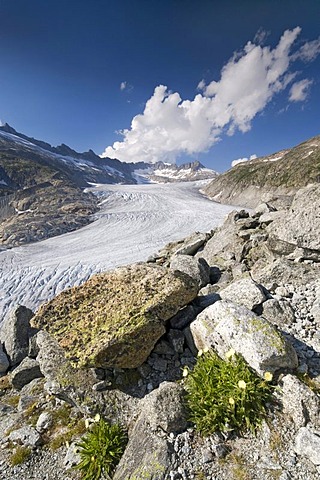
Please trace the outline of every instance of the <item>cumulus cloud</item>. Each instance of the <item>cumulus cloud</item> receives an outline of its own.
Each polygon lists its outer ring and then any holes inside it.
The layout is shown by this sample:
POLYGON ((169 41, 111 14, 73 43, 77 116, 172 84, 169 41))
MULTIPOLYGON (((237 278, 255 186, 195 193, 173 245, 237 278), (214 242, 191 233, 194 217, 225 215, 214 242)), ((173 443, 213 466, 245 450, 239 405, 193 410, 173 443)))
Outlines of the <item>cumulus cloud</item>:
POLYGON ((231 166, 233 167, 238 164, 241 163, 245 162, 249 160, 253 160, 257 158, 257 156, 256 154, 252 154, 252 155, 249 156, 251 157, 246 157, 240 158, 236 160, 232 161, 231 166))
POLYGON ((312 85, 313 81, 308 79, 304 79, 302 80, 294 83, 291 87, 289 95, 289 101, 293 102, 297 102, 304 101, 308 95, 311 84, 312 85))
POLYGON ((309 62, 315 60, 315 59, 320 53, 320 36, 319 38, 309 42, 304 43, 298 51, 294 56, 294 59, 300 59, 305 62, 309 62))
MULTIPOLYGON (((297 51, 294 51, 294 43, 301 31, 300 26, 291 30, 286 30, 281 37, 278 44, 273 48, 249 41, 241 51, 235 53, 222 69, 220 79, 207 83, 202 79, 197 86, 199 93, 191 100, 182 100, 178 92, 170 92, 164 84, 156 87, 152 96, 146 103, 143 113, 134 117, 130 128, 121 131, 123 139, 106 148, 101 156, 115 158, 128 162, 153 162, 161 160, 173 163, 180 154, 191 155, 207 151, 225 134, 232 135, 237 131, 246 132, 250 130, 253 118, 262 111, 275 95, 284 90, 293 82, 299 72, 291 71, 292 64, 297 58, 297 51)), ((317 47, 313 42, 308 42, 299 48, 299 58, 307 62, 307 46, 311 44, 314 54, 309 57, 309 62, 315 58, 317 47)), ((303 84, 304 89, 300 86, 301 98, 311 84, 303 84)), ((261 32, 258 36, 259 43, 265 36, 261 32)))

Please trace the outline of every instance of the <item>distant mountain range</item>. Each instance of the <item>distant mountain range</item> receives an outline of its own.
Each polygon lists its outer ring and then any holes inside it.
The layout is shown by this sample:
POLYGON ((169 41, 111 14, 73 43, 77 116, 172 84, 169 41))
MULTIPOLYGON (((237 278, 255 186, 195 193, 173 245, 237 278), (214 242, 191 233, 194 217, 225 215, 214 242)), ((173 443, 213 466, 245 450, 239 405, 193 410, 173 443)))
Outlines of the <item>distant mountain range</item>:
POLYGON ((215 178, 218 173, 204 167, 200 162, 189 163, 179 166, 159 162, 155 164, 150 164, 142 162, 134 163, 124 163, 116 159, 102 158, 97 155, 91 150, 79 153, 64 144, 54 147, 47 143, 27 136, 18 132, 10 125, 6 124, 0 127, 0 195, 6 190, 10 191, 18 188, 36 184, 37 180, 33 176, 29 178, 24 177, 21 184, 21 173, 15 160, 15 169, 9 168, 14 156, 30 163, 30 172, 39 167, 42 172, 45 166, 53 173, 65 176, 78 187, 86 188, 90 183, 105 183, 113 184, 117 183, 134 184, 140 182, 163 182, 201 180, 207 178, 215 178), (2 161, 5 155, 7 160, 2 161))
POLYGON ((298 189, 311 183, 320 183, 320 136, 316 136, 290 149, 283 150, 273 154, 248 161, 243 162, 238 164, 223 174, 220 175, 204 188, 204 193, 213 200, 225 204, 232 204, 253 207, 262 201, 266 201, 275 197, 288 196, 293 195, 298 189))

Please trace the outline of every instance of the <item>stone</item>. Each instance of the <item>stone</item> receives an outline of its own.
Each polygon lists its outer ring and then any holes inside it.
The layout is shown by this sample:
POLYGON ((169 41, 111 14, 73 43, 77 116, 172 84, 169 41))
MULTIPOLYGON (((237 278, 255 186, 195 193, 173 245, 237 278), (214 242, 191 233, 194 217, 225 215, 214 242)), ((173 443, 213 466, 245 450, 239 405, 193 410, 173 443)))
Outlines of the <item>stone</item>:
POLYGON ((30 426, 25 426, 21 428, 13 431, 12 431, 9 436, 9 440, 13 442, 34 448, 40 445, 41 445, 42 441, 41 435, 34 428, 30 426))
POLYGON ((176 250, 175 254, 178 255, 194 255, 199 249, 201 247, 204 245, 208 238, 208 234, 204 233, 196 233, 192 236, 188 238, 186 241, 181 247, 176 250))
POLYGON ((9 360, 6 354, 3 350, 1 343, 0 344, 0 374, 4 373, 8 370, 10 363, 9 365, 9 360))
POLYGON ((200 288, 208 284, 210 280, 210 270, 208 265, 206 261, 202 258, 196 259, 193 257, 187 255, 183 255, 174 255, 171 260, 170 264, 170 268, 175 271, 176 270, 184 273, 188 275, 195 280, 200 288))
POLYGON ((260 224, 270 225, 268 224, 270 224, 277 219, 282 218, 284 214, 284 212, 280 210, 281 211, 272 211, 266 212, 261 215, 259 219, 260 224))
POLYGON ((73 468, 80 463, 81 459, 80 455, 77 449, 77 444, 73 442, 69 447, 65 456, 63 463, 67 471, 68 470, 73 468))
POLYGON ((50 428, 53 422, 53 417, 51 413, 47 412, 42 412, 39 417, 36 424, 36 429, 39 433, 43 433, 44 432, 50 428))
POLYGON ((268 213, 276 210, 275 209, 272 205, 271 205, 265 202, 260 204, 254 209, 254 212, 257 214, 263 215, 261 214, 268 213))
POLYGON ((184 392, 182 387, 176 383, 164 382, 158 388, 154 390, 143 399, 140 404, 140 414, 131 432, 129 432, 129 441, 126 449, 117 467, 113 477, 114 480, 123 480, 148 478, 156 480, 161 480, 167 477, 170 468, 171 446, 163 434, 177 433, 185 430, 187 426, 186 413, 183 407, 183 398, 184 392))
POLYGON ((20 363, 20 365, 13 370, 10 375, 12 384, 15 389, 19 390, 36 378, 44 377, 42 373, 41 374, 39 363, 34 359, 27 357, 20 363))
POLYGON ((262 305, 262 316, 272 323, 280 327, 284 327, 286 325, 291 325, 295 320, 295 316, 294 311, 291 305, 287 300, 283 299, 279 300, 272 298, 265 301, 262 305))
POLYGON ((246 307, 251 311, 266 300, 266 296, 261 286, 254 281, 248 276, 235 281, 230 284, 225 288, 219 291, 219 294, 222 300, 229 300, 240 305, 244 305, 246 307))
POLYGON ((306 426, 310 421, 315 427, 320 427, 320 399, 310 388, 293 375, 289 374, 284 376, 282 380, 281 398, 283 407, 283 412, 292 418, 296 427, 298 428, 306 426))
POLYGON ((294 449, 297 454, 305 456, 315 465, 320 465, 320 433, 313 433, 309 428, 305 427, 301 427, 298 432, 295 442, 294 449))
POLYGON ((196 297, 196 298, 193 302, 196 307, 198 307, 199 310, 202 310, 212 304, 221 299, 220 295, 217 293, 211 293, 207 295, 203 295, 196 297))
POLYGON ((178 313, 171 318, 169 322, 171 328, 178 329, 183 329, 188 325, 195 319, 198 312, 198 310, 192 305, 187 305, 187 306, 178 311, 178 313))
POLYGON ((28 354, 29 346, 29 340, 32 331, 30 325, 30 321, 34 314, 31 310, 24 306, 19 305, 10 311, 9 315, 5 319, 0 331, 0 338, 3 344, 11 366, 14 366, 21 362, 28 354))
POLYGON ((136 368, 141 365, 151 352, 158 339, 166 332, 165 323, 197 295, 198 289, 197 283, 188 275, 149 263, 142 263, 117 269, 113 271, 95 275, 81 286, 68 289, 40 308, 33 319, 33 324, 38 328, 44 329, 56 339, 68 359, 77 367, 102 367, 136 368))
POLYGON ((174 329, 170 329, 168 333, 168 338, 175 352, 180 353, 182 353, 184 349, 184 345, 185 339, 184 333, 180 330, 174 329))
POLYGON ((291 207, 288 212, 272 222, 268 227, 269 235, 276 239, 274 241, 280 241, 286 244, 320 252, 320 238, 319 234, 320 228, 320 219, 319 215, 320 207, 320 185, 313 184, 299 190, 294 197, 291 207))
POLYGON ((214 348, 223 359, 230 348, 232 348, 238 353, 242 355, 247 362, 259 375, 263 376, 265 372, 269 372, 273 373, 280 369, 295 369, 298 365, 298 361, 296 353, 292 346, 285 338, 272 324, 262 317, 258 316, 244 306, 235 304, 230 301, 223 301, 221 300, 208 307, 198 315, 195 321, 191 323, 190 328, 194 342, 198 350, 206 348, 214 348))

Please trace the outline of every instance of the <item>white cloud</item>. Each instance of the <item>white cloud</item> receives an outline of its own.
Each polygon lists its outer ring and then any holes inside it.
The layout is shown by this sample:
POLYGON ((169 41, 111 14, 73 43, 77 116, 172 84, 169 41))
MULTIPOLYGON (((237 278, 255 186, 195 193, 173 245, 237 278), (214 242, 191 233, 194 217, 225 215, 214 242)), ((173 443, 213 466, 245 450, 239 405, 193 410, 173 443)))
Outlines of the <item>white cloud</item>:
POLYGON ((257 158, 257 155, 255 154, 251 154, 249 158, 247 157, 240 158, 236 160, 232 161, 231 166, 233 167, 238 164, 241 163, 251 160, 253 160, 257 158))
POLYGON ((133 90, 133 86, 126 81, 122 81, 120 85, 120 89, 121 91, 125 91, 129 93, 133 90))
MULTIPOLYGON (((297 52, 292 52, 295 41, 301 31, 300 26, 284 32, 275 48, 254 43, 249 41, 241 51, 235 53, 222 69, 220 80, 207 83, 202 79, 197 87, 200 92, 191 100, 182 100, 178 92, 170 92, 166 86, 160 85, 156 87, 152 96, 146 103, 143 113, 134 117, 130 128, 121 132, 123 139, 106 148, 102 155, 128 162, 136 162, 140 161, 153 162, 161 160, 173 163, 180 154, 190 155, 206 151, 219 140, 222 134, 233 135, 237 130, 244 132, 250 130, 252 121, 256 115, 262 111, 275 95, 288 87, 293 81, 298 73, 290 70, 292 64, 297 58, 297 52)), ((302 48, 298 58, 302 58, 302 48)), ((260 33, 259 40, 263 39, 260 33)))
POLYGON ((126 89, 127 82, 123 81, 122 83, 121 81, 120 87, 121 92, 122 91, 126 89))
POLYGON ((309 62, 315 60, 315 59, 320 53, 320 36, 319 38, 309 42, 305 42, 295 55, 294 58, 296 59, 300 59, 305 62, 309 62))
POLYGON ((308 79, 304 79, 302 80, 294 83, 291 88, 290 90, 289 97, 289 101, 293 102, 297 102, 304 101, 306 98, 309 92, 310 86, 312 85, 313 81, 308 79))

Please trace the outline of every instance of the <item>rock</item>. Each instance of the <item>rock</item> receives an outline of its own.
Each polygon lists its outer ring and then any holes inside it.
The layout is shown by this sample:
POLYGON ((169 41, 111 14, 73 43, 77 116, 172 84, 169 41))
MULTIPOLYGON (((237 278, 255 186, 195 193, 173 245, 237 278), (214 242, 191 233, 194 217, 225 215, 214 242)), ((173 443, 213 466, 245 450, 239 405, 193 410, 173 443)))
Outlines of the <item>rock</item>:
POLYGON ((270 224, 277 219, 282 218, 282 217, 287 214, 285 212, 280 210, 281 211, 270 211, 265 213, 261 215, 259 219, 259 223, 262 224, 268 225, 270 224))
POLYGON ((196 297, 196 298, 193 303, 194 303, 199 310, 202 310, 212 304, 221 299, 220 295, 217 293, 210 293, 212 294, 203 295, 196 297))
POLYGON ((188 325, 195 319, 198 312, 198 310, 192 305, 187 305, 187 306, 183 308, 174 316, 170 319, 170 327, 174 329, 183 329, 188 325))
POLYGON ((113 476, 113 480, 127 480, 135 478, 139 479, 146 478, 161 480, 167 477, 168 469, 170 465, 171 446, 163 435, 163 431, 169 434, 170 432, 177 433, 184 430, 187 426, 186 415, 182 405, 183 393, 183 388, 175 383, 164 382, 159 387, 144 398, 140 405, 140 414, 134 427, 129 436, 129 441, 127 447, 113 476))
POLYGON ((274 221, 268 228, 269 235, 273 237, 275 241, 280 241, 287 244, 311 250, 318 251, 320 256, 320 238, 319 234, 320 228, 320 219, 319 215, 320 205, 320 185, 313 184, 299 190, 294 197, 290 210, 284 215, 274 221))
POLYGON ((295 320, 295 316, 294 311, 291 305, 287 300, 283 299, 279 300, 273 298, 265 301, 262 306, 262 316, 272 323, 281 327, 292 324, 295 320))
POLYGON ((63 463, 66 469, 67 470, 73 468, 80 463, 81 459, 80 455, 77 450, 77 444, 73 442, 69 447, 65 456, 64 461, 63 463))
POLYGON ((0 374, 4 373, 8 370, 9 366, 9 362, 8 358, 6 354, 3 350, 1 343, 0 344, 0 374))
POLYGON ((266 300, 266 296, 261 286, 254 281, 249 277, 245 277, 233 282, 225 288, 219 291, 219 294, 222 300, 230 300, 235 303, 243 305, 251 311, 266 300))
POLYGON ((200 288, 208 284, 210 280, 210 272, 209 267, 206 261, 202 258, 196 259, 193 257, 187 255, 183 255, 174 255, 170 263, 170 268, 175 271, 176 270, 184 273, 188 275, 195 280, 200 288))
POLYGON ((184 347, 185 338, 184 333, 180 330, 174 329, 170 329, 168 333, 168 338, 175 352, 179 353, 183 353, 184 347))
POLYGON ((36 424, 36 430, 40 433, 42 433, 49 429, 53 422, 53 415, 48 412, 42 412, 39 417, 36 424))
POLYGON ((12 431, 9 436, 9 440, 13 442, 34 448, 40 445, 41 445, 42 441, 40 434, 33 427, 29 426, 25 426, 21 428, 13 431, 12 431))
POLYGON ((259 214, 261 215, 265 213, 268 213, 276 210, 273 206, 268 204, 269 203, 260 203, 254 210, 255 214, 259 214))
POLYGON ((298 455, 302 455, 307 457, 312 463, 316 465, 320 465, 320 438, 319 434, 314 433, 306 427, 300 428, 296 437, 295 445, 294 447, 295 451, 298 455))
POLYGON ((67 365, 68 363, 64 355, 64 351, 59 345, 55 339, 45 331, 39 331, 36 337, 38 352, 36 359, 39 364, 41 372, 47 380, 56 380, 60 374, 61 370, 67 369, 67 365))
POLYGON ((199 249, 199 248, 203 246, 208 239, 208 234, 204 233, 196 233, 192 236, 190 237, 186 241, 181 247, 176 250, 175 254, 178 255, 194 255, 199 249))
POLYGON ((283 412, 292 418, 296 427, 298 428, 306 426, 309 421, 315 426, 320 427, 320 399, 310 388, 293 375, 285 375, 282 379, 282 387, 281 396, 283 407, 283 412))
POLYGON ((135 368, 142 364, 149 355, 158 339, 165 333, 165 323, 197 295, 198 289, 197 283, 184 273, 176 272, 154 264, 143 263, 117 269, 111 272, 96 275, 80 286, 65 291, 39 309, 32 323, 38 328, 44 329, 54 336, 70 361, 79 367, 108 367, 135 368))
POLYGON ((266 371, 273 373, 280 369, 292 369, 297 367, 298 361, 296 353, 292 346, 286 340, 276 329, 272 324, 262 317, 261 318, 245 307, 235 304, 230 301, 219 301, 208 307, 198 315, 195 321, 191 323, 190 328, 196 346, 198 350, 202 349, 206 347, 215 349, 222 359, 231 347, 238 353, 242 355, 249 365, 259 374, 263 376, 266 371))
POLYGON ((5 350, 9 359, 11 366, 15 366, 20 362, 28 355, 29 345, 29 340, 32 331, 30 325, 30 321, 34 314, 31 310, 23 306, 19 305, 13 309, 5 319, 0 332, 0 338, 4 345, 5 350))
POLYGON ((18 390, 22 389, 25 385, 29 383, 36 378, 39 378, 43 376, 40 370, 39 364, 36 360, 26 357, 19 366, 14 369, 11 374, 11 382, 14 388, 18 390))

